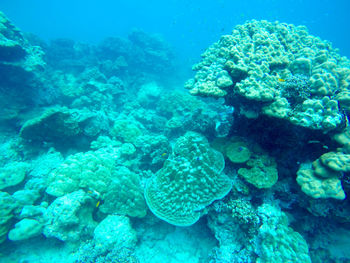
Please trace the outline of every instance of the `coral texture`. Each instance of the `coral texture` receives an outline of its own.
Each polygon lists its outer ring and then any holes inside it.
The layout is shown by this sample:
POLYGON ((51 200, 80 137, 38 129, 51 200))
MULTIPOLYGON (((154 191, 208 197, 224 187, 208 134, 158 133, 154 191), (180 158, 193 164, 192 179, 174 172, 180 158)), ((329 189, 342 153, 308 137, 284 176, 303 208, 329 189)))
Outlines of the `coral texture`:
POLYGON ((223 198, 231 189, 231 182, 229 178, 222 173, 224 166, 224 159, 221 153, 211 149, 205 137, 193 132, 188 132, 177 140, 174 146, 172 154, 165 163, 162 169, 158 171, 156 175, 148 181, 145 191, 145 196, 148 206, 155 215, 164 220, 172 224, 180 226, 185 226, 192 225, 200 218, 201 212, 204 208, 215 200, 223 198))
POLYGON ((339 126, 342 122, 342 113, 337 102, 347 103, 338 93, 348 94, 349 79, 350 73, 349 60, 340 56, 330 43, 310 35, 305 27, 286 24, 276 22, 258 21, 252 20, 242 25, 236 26, 231 35, 223 35, 221 39, 206 50, 202 56, 202 61, 192 67, 197 72, 195 77, 187 82, 185 86, 189 89, 191 94, 204 96, 236 98, 238 103, 247 106, 255 104, 255 111, 260 114, 278 118, 286 119, 297 125, 314 129, 331 130, 339 126))

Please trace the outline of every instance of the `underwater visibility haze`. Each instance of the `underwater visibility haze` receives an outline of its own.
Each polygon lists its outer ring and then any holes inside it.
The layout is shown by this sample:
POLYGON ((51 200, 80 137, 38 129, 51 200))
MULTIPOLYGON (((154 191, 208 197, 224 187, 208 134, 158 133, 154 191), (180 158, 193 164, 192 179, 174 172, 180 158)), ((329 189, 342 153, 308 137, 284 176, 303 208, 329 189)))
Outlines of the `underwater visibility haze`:
POLYGON ((350 103, 350 39, 348 17, 350 2, 343 0, 293 0, 139 1, 85 1, 1 0, 0 8, 0 263, 61 263, 254 263, 346 263, 350 262, 350 130, 349 125, 350 103))

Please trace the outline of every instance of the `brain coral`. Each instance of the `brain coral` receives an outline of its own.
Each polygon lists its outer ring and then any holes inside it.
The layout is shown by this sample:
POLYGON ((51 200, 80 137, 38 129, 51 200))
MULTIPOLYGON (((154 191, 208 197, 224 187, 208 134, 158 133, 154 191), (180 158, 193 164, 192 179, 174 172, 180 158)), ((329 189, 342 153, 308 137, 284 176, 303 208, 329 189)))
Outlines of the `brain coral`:
POLYGON ((222 154, 210 148, 209 144, 205 137, 193 132, 187 132, 185 135, 179 138, 173 148, 173 152, 169 159, 165 162, 163 168, 159 170, 155 176, 151 178, 147 184, 145 191, 145 195, 146 201, 151 211, 160 218, 174 225, 183 226, 193 225, 200 217, 201 211, 215 200, 223 198, 230 190, 232 185, 230 179, 222 173, 224 166, 224 159, 222 154))
POLYGON ((202 61, 192 67, 197 72, 194 78, 189 80, 185 85, 193 95, 216 97, 226 97, 228 102, 243 107, 247 107, 255 110, 257 116, 262 114, 276 118, 286 119, 297 125, 314 129, 331 130, 342 124, 343 117, 338 103, 347 105, 350 77, 349 60, 340 56, 330 43, 310 35, 305 27, 275 22, 259 21, 253 20, 242 25, 236 26, 230 35, 225 35, 202 54, 202 61))

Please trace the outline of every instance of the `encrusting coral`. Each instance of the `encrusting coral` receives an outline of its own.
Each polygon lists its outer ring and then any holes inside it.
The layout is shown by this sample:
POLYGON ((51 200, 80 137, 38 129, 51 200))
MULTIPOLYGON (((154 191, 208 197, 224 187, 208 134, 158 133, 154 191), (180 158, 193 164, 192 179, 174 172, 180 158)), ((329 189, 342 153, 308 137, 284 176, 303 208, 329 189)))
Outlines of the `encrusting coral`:
POLYGON ((277 182, 278 178, 278 174, 276 161, 271 157, 265 154, 255 155, 255 158, 251 158, 247 163, 247 168, 240 168, 237 173, 244 178, 248 182, 258 188, 269 188, 273 186, 277 182))

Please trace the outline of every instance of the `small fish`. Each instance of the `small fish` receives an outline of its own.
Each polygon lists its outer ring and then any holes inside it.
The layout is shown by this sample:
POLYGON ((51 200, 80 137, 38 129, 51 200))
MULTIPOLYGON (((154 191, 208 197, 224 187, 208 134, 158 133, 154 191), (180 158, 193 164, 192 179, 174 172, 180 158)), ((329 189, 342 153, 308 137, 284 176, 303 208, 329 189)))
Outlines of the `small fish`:
POLYGON ((96 206, 94 207, 98 208, 100 204, 100 199, 96 204, 96 206))
POLYGON ((238 152, 241 152, 245 149, 241 146, 238 147, 238 152))
POLYGON ((306 143, 311 144, 322 144, 322 142, 318 140, 310 140, 306 143))
POLYGON ((167 155, 167 153, 162 153, 161 156, 163 157, 167 155))
POLYGON ((280 78, 278 78, 278 81, 281 82, 285 82, 287 80, 280 78))
POLYGON ((311 144, 319 144, 323 147, 322 148, 327 150, 330 148, 328 146, 323 144, 321 141, 315 140, 310 140, 306 143, 311 144))
POLYGON ((196 158, 197 161, 201 161, 203 158, 204 157, 198 156, 196 158))

